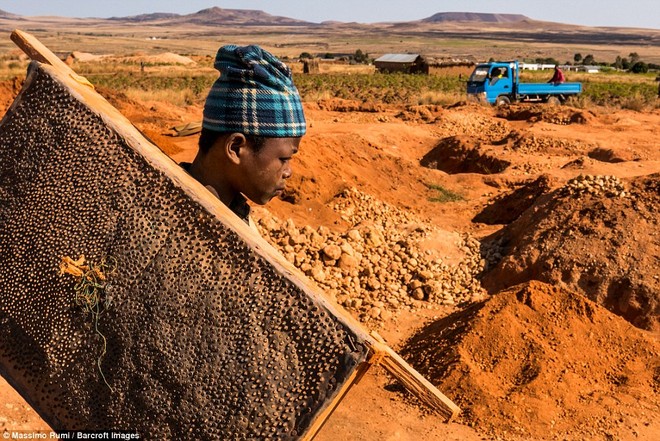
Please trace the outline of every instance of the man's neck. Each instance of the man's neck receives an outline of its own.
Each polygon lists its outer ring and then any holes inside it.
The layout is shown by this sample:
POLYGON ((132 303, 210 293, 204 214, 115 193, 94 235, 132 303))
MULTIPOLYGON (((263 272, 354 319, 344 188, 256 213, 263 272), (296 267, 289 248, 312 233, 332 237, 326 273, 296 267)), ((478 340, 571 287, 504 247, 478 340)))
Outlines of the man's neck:
POLYGON ((231 189, 229 185, 221 178, 222 174, 217 173, 211 174, 206 171, 211 170, 213 166, 217 167, 217 164, 204 164, 208 157, 200 155, 197 156, 190 166, 189 173, 198 181, 204 185, 212 187, 216 192, 218 197, 223 203, 229 207, 236 197, 241 194, 231 189))

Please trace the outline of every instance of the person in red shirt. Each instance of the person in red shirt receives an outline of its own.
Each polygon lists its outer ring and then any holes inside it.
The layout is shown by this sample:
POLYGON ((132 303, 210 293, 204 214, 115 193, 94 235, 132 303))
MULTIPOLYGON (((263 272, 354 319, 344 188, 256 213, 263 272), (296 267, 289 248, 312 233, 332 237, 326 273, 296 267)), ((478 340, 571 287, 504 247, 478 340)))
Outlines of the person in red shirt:
POLYGON ((547 82, 557 84, 565 82, 565 76, 563 72, 561 71, 557 65, 556 66, 555 64, 553 77, 547 82))

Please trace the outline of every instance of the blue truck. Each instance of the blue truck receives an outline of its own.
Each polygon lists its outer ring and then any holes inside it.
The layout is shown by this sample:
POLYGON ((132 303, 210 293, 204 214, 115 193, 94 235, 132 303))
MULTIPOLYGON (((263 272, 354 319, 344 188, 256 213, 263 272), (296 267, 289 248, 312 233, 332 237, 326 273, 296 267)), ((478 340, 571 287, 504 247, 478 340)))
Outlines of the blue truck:
POLYGON ((467 81, 467 93, 469 98, 497 105, 507 105, 513 102, 543 102, 551 104, 561 104, 570 96, 579 94, 582 90, 582 84, 577 82, 569 83, 523 83, 519 82, 520 74, 520 68, 518 60, 508 62, 494 62, 478 64, 467 81))

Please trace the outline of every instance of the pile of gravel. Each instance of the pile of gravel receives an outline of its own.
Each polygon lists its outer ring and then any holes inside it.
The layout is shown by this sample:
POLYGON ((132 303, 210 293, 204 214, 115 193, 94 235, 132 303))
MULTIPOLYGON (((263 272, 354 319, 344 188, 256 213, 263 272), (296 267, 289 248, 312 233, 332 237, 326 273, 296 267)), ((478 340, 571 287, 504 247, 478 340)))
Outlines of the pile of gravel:
POLYGON ((338 195, 332 207, 351 226, 344 232, 334 232, 323 226, 316 229, 309 226, 297 227, 291 219, 283 221, 265 214, 257 223, 262 235, 279 250, 287 259, 319 285, 334 301, 354 312, 360 321, 378 323, 391 319, 402 309, 431 308, 440 305, 453 305, 482 299, 486 294, 476 277, 483 270, 486 263, 481 257, 479 240, 467 235, 455 235, 460 258, 457 262, 449 263, 432 250, 422 250, 420 243, 438 230, 434 226, 421 222, 412 215, 375 199, 351 187, 338 195))
POLYGON ((579 196, 585 194, 590 194, 595 196, 616 197, 626 197, 626 190, 622 181, 617 176, 595 175, 582 175, 582 174, 567 182, 562 190, 562 194, 567 195, 579 196))

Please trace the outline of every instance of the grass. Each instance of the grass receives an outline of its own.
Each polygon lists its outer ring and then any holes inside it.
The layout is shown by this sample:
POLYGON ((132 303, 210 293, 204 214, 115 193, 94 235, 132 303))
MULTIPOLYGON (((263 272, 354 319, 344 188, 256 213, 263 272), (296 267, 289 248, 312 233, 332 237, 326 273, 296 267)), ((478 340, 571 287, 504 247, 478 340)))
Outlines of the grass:
MULTIPOLYGON (((322 65, 321 74, 307 75, 300 72, 302 67, 292 59, 289 63, 294 69, 294 81, 304 101, 313 101, 336 98, 388 104, 401 106, 420 105, 450 105, 465 99, 465 87, 466 71, 433 68, 431 75, 383 74, 374 71, 373 66, 332 64, 322 65)), ((212 57, 197 56, 195 66, 145 64, 144 71, 136 60, 108 58, 91 62, 76 61, 73 66, 74 70, 87 78, 95 85, 123 92, 132 99, 143 101, 161 101, 177 106, 201 104, 219 73, 212 66, 212 57)), ((640 74, 610 71, 594 74, 567 72, 568 80, 583 82, 583 94, 571 99, 568 104, 583 108, 600 106, 638 110, 658 108, 656 73, 640 74)), ((18 60, 10 55, 0 56, 0 80, 24 77, 27 62, 18 60)), ((524 71, 521 76, 524 82, 546 82, 550 72, 524 71)))
POLYGON ((453 202, 465 200, 463 196, 457 193, 447 189, 438 184, 434 184, 426 183, 425 185, 431 190, 435 190, 436 194, 428 199, 431 202, 436 202, 440 203, 453 202))
MULTIPOLYGON (((583 93, 570 99, 569 104, 582 108, 587 108, 595 105, 607 107, 614 107, 639 111, 656 108, 660 105, 657 99, 658 83, 654 80, 658 73, 636 74, 611 70, 595 74, 567 72, 567 82, 583 82, 583 93)), ((534 72, 526 71, 521 75, 522 81, 536 82, 547 81, 548 72, 534 72)))

